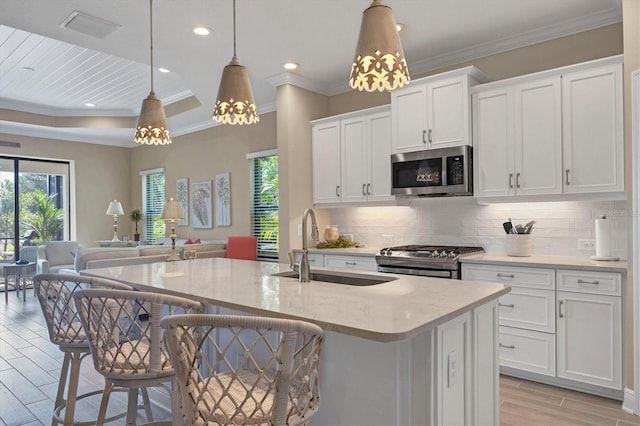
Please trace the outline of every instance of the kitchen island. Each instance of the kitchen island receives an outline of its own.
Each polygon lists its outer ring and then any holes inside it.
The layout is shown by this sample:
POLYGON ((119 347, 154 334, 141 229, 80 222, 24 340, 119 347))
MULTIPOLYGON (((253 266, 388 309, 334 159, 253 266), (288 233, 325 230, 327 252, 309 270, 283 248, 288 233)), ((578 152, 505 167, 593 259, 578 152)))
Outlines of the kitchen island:
POLYGON ((357 425, 498 424, 497 303, 497 298, 509 291, 508 285, 376 273, 356 274, 344 271, 338 274, 355 278, 365 275, 392 281, 369 286, 356 286, 316 281, 301 284, 294 278, 277 277, 272 274, 289 271, 289 265, 218 258, 159 263, 86 270, 83 274, 112 278, 129 284, 139 289, 195 298, 209 306, 210 312, 251 314, 300 319, 316 323, 326 331, 320 365, 321 408, 311 421, 311 425, 357 425))

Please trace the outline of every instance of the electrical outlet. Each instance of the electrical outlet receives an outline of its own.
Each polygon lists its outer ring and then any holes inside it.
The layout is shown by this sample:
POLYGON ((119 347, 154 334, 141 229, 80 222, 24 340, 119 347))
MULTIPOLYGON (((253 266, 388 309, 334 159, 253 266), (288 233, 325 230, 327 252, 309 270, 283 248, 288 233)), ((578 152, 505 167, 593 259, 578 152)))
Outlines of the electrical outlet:
POLYGON ((389 245, 393 244, 394 236, 390 234, 383 234, 383 244, 385 245, 389 245))
POLYGON ((578 248, 579 250, 590 251, 595 251, 595 240, 593 239, 579 239, 578 242, 578 248))

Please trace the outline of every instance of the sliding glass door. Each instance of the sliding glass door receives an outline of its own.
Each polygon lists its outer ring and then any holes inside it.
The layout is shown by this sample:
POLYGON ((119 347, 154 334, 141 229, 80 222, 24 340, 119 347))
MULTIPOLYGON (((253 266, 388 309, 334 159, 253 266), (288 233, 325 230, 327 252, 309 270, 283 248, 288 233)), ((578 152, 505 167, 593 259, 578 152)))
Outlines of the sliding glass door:
POLYGON ((4 259, 20 259, 35 261, 37 245, 47 241, 69 239, 70 228, 69 213, 69 163, 49 160, 0 157, 0 247, 4 259))

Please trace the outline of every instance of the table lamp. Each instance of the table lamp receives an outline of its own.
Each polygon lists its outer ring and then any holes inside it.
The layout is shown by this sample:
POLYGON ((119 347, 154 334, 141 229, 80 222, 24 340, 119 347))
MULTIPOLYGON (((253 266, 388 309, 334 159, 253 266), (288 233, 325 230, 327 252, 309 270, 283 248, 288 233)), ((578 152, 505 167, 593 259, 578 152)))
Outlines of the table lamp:
POLYGON ((107 210, 105 215, 111 215, 114 219, 114 226, 113 224, 114 235, 112 241, 119 241, 117 230, 117 217, 124 214, 124 212, 121 203, 115 200, 110 202, 107 210))
POLYGON ((162 220, 169 221, 171 226, 171 234, 170 236, 172 244, 172 253, 169 258, 166 259, 166 261, 174 261, 181 260, 179 256, 175 252, 175 242, 176 238, 175 229, 175 225, 176 221, 183 219, 183 214, 182 210, 178 201, 171 198, 165 203, 162 213, 160 217, 162 220))

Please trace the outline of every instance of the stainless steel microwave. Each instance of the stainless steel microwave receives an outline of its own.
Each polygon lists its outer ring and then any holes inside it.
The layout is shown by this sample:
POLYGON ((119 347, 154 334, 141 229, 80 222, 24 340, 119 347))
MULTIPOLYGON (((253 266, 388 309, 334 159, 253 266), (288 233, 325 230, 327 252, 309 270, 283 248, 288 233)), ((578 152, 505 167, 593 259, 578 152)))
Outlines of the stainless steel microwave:
POLYGON ((473 194, 472 177, 472 149, 469 145, 456 147, 432 149, 391 155, 392 181, 392 194, 410 196, 464 196, 473 194))

